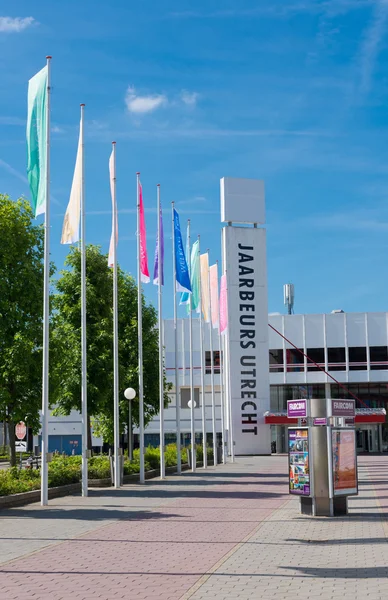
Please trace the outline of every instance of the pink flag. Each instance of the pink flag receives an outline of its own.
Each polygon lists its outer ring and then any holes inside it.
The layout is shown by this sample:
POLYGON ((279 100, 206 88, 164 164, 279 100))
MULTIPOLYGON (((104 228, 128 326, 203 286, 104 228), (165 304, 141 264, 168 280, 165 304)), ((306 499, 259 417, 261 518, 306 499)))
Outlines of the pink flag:
POLYGON ((210 274, 210 283, 211 305, 211 315, 212 325, 213 329, 218 328, 219 324, 219 308, 218 285, 218 265, 216 264, 211 266, 209 270, 210 274))
POLYGON ((221 276, 220 300, 219 304, 220 310, 220 333, 225 334, 227 330, 228 322, 227 299, 227 279, 226 274, 221 276))
POLYGON ((117 213, 116 200, 114 190, 115 168, 115 157, 113 149, 109 161, 109 168, 110 182, 112 205, 112 230, 110 242, 108 261, 108 266, 113 268, 114 264, 114 240, 116 236, 115 244, 117 248, 118 236, 118 220, 117 213))
POLYGON ((148 260, 146 244, 146 233, 144 211, 142 192, 142 186, 139 180, 139 217, 140 239, 140 259, 141 281, 144 283, 150 283, 150 277, 148 267, 148 260))

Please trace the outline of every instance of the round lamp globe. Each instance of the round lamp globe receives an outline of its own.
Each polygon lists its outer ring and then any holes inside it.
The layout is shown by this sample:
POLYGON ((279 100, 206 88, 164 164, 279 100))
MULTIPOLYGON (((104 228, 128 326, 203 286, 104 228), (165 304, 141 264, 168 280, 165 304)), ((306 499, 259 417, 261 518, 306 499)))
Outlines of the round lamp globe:
POLYGON ((132 388, 128 388, 124 391, 124 395, 127 400, 132 400, 136 397, 136 393, 134 389, 132 388))

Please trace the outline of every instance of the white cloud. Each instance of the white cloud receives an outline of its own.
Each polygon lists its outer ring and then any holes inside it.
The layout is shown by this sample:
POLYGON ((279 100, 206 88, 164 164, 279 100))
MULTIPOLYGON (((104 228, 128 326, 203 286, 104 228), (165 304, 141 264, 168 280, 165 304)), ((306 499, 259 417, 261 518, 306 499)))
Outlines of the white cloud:
POLYGON ((18 117, 16 117, 0 116, 0 123, 1 125, 20 126, 25 126, 26 124, 26 120, 18 117))
POLYGON ((127 90, 125 101, 129 112, 137 114, 144 114, 155 111, 159 108, 168 104, 168 99, 166 95, 162 94, 147 95, 143 96, 138 95, 134 87, 130 85, 127 90))
POLYGON ((374 13, 370 24, 366 31, 360 51, 361 91, 366 94, 369 92, 373 75, 381 44, 386 31, 386 27, 388 20, 388 0, 379 0, 375 7, 374 13))
POLYGON ((13 18, 12 17, 0 16, 0 32, 5 33, 18 33, 37 23, 33 17, 27 17, 23 18, 19 17, 13 18))
POLYGON ((59 134, 64 133, 64 129, 56 125, 53 125, 51 128, 51 132, 59 134))
POLYGON ((196 92, 190 92, 186 90, 182 90, 180 96, 181 100, 185 105, 193 107, 196 106, 197 102, 199 98, 199 94, 196 92))
POLYGON ((0 158, 0 166, 11 174, 25 183, 28 184, 28 180, 27 177, 15 169, 8 163, 0 158))

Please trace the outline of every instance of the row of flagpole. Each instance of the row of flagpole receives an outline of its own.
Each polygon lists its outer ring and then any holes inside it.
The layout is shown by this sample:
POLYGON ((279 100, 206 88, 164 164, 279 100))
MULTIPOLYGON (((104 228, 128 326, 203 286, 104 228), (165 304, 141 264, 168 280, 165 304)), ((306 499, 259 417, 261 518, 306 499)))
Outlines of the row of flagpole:
MULTIPOLYGON (((233 438, 227 369, 223 369, 226 359, 225 333, 227 329, 226 288, 226 273, 221 278, 220 296, 218 289, 218 264, 209 267, 209 253, 200 254, 200 236, 190 248, 190 219, 187 228, 187 246, 185 255, 178 214, 172 202, 173 276, 175 363, 176 423, 177 449, 177 471, 181 474, 181 427, 177 317, 177 293, 181 293, 180 304, 187 304, 189 316, 190 356, 190 397, 191 465, 193 472, 196 468, 194 373, 193 360, 193 311, 199 313, 201 372, 203 467, 207 468, 207 444, 204 333, 204 323, 209 323, 212 431, 214 464, 217 465, 217 438, 214 370, 213 329, 218 329, 221 412, 222 459, 225 463, 225 430, 227 417, 229 436, 229 450, 233 460, 233 438)), ((47 65, 29 81, 27 132, 28 162, 27 170, 35 216, 44 213, 44 293, 43 316, 42 430, 41 505, 48 504, 48 451, 49 315, 50 219, 50 66, 51 57, 47 56, 47 65)), ((85 497, 88 493, 88 452, 89 424, 87 409, 87 366, 85 204, 84 115, 86 106, 81 103, 80 129, 76 161, 70 197, 63 224, 61 243, 70 244, 80 241, 81 257, 81 395, 82 417, 82 492, 85 497)), ((114 373, 113 400, 114 422, 114 486, 120 487, 119 408, 118 298, 117 263, 118 223, 116 192, 116 143, 112 141, 112 150, 109 160, 109 172, 112 207, 112 231, 107 264, 113 269, 113 351, 114 373)), ((142 284, 150 281, 148 265, 143 197, 139 172, 136 177, 137 215, 138 342, 140 483, 144 483, 144 406, 142 316, 142 284)), ((159 376, 160 442, 160 478, 165 478, 164 443, 164 386, 162 288, 164 284, 164 243, 160 185, 157 184, 157 236, 153 281, 158 287, 159 376)), ((128 428, 128 441, 132 435, 128 428)))

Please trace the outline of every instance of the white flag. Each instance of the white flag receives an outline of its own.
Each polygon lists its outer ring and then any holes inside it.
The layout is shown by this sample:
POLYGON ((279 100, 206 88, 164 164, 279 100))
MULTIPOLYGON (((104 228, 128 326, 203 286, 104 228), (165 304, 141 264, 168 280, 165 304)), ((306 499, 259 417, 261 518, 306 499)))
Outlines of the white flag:
POLYGON ((108 261, 108 266, 113 268, 114 264, 114 249, 113 242, 115 235, 115 229, 116 231, 116 247, 118 240, 118 223, 116 207, 116 201, 114 191, 115 168, 114 153, 113 149, 109 161, 109 167, 110 183, 112 203, 112 230, 110 242, 108 261), (115 221, 115 214, 116 216, 116 224, 115 221))
POLYGON ((70 197, 63 224, 61 243, 64 244, 72 244, 79 241, 80 208, 81 204, 82 184, 83 152, 82 144, 83 124, 81 119, 78 147, 75 167, 71 191, 70 197))

